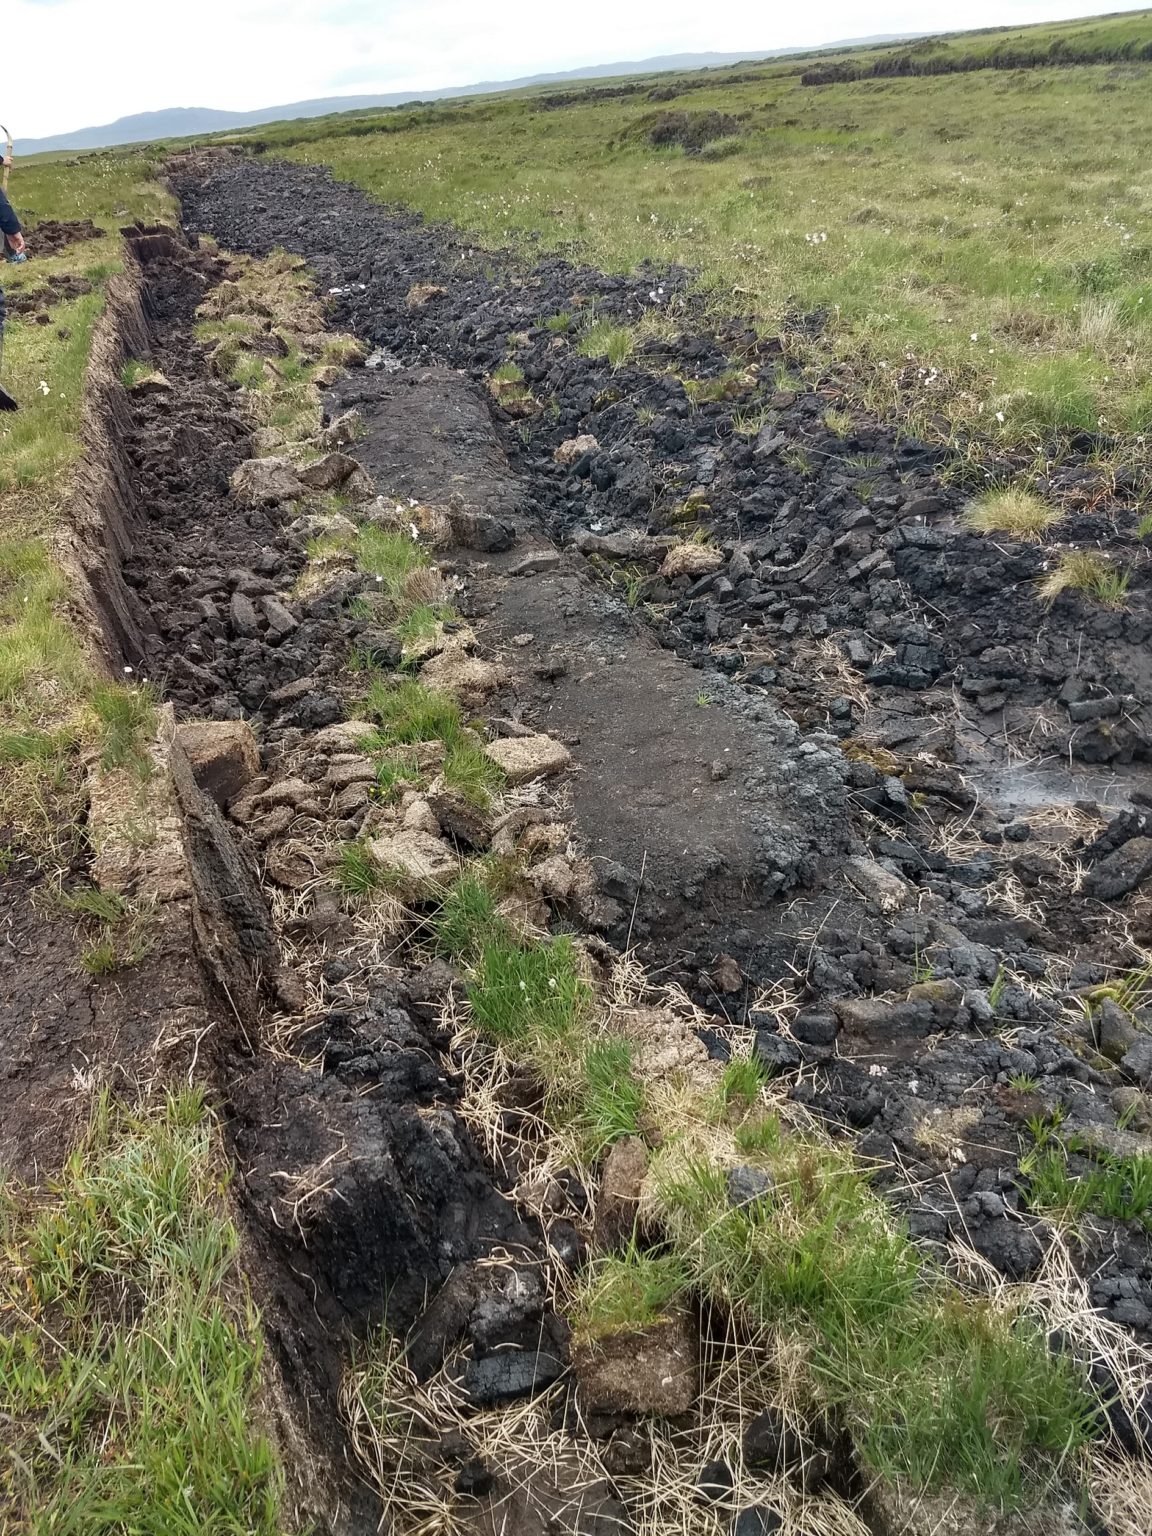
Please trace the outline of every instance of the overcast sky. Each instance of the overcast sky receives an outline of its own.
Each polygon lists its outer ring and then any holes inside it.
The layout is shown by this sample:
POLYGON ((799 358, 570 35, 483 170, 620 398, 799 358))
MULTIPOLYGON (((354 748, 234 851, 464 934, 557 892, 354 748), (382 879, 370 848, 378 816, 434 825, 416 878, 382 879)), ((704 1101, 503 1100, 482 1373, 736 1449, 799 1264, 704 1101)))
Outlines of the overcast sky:
POLYGON ((762 50, 885 33, 924 32, 1053 19, 1140 6, 1076 0, 876 0, 865 6, 845 0, 807 0, 806 4, 774 7, 758 0, 577 0, 563 5, 545 0, 276 0, 1 0, 0 16, 0 117, 17 137, 40 137, 159 108, 193 106, 243 110, 321 96, 430 89, 680 52, 762 50))

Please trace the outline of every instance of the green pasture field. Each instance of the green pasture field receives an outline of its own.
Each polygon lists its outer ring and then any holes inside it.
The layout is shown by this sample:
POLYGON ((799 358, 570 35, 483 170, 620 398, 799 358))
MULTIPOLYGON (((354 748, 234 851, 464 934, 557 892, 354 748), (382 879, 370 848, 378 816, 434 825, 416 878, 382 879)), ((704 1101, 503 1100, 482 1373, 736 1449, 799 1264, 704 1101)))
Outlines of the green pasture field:
POLYGON ((1033 53, 1051 55, 1054 40, 1112 58, 1109 62, 850 81, 822 87, 801 83, 810 58, 635 81, 630 95, 604 96, 604 80, 580 89, 521 92, 259 129, 267 151, 326 165, 371 193, 451 222, 487 246, 562 250, 612 271, 628 271, 644 260, 688 265, 717 306, 773 329, 794 313, 828 313, 818 359, 849 362, 858 398, 879 412, 898 413, 930 437, 971 433, 1017 445, 1058 429, 1100 429, 1132 446, 1152 425, 1152 59, 1152 11, 1096 20, 845 54, 855 67, 904 52, 992 51, 1030 36, 1033 53), (697 153, 652 143, 669 113, 729 117, 697 153))

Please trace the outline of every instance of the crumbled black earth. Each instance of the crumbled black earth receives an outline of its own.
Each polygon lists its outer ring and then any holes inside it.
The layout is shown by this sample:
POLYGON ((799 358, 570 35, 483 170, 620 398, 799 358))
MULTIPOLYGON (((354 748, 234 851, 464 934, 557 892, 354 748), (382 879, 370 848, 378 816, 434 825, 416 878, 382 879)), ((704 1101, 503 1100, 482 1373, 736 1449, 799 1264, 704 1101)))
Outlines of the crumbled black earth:
MULTIPOLYGON (((872 719, 894 716, 880 744, 907 750, 928 732, 943 687, 962 693, 962 728, 983 743, 1043 714, 1047 754, 1095 763, 1147 759, 1152 752, 1152 675, 1145 645, 1152 629, 1147 571, 1138 564, 1125 613, 1104 613, 1074 596, 1060 597, 1048 617, 1028 589, 1044 558, 1037 547, 994 541, 956 527, 966 494, 939 479, 948 454, 861 418, 847 438, 828 432, 822 418, 839 391, 778 391, 767 378, 742 398, 692 404, 678 376, 716 380, 734 365, 762 364, 769 378, 782 346, 737 326, 722 334, 696 329, 684 271, 611 278, 548 256, 527 271, 503 253, 475 252, 450 233, 397 210, 385 212, 317 168, 236 161, 187 200, 188 220, 240 248, 264 252, 280 244, 312 260, 341 320, 405 363, 447 360, 481 380, 513 352, 533 393, 550 407, 507 441, 512 463, 532 475, 532 493, 552 533, 662 531, 675 526, 676 508, 697 499, 698 516, 733 553, 726 568, 691 585, 650 582, 644 601, 672 608, 662 630, 670 646, 790 703, 803 723, 851 734, 856 706, 811 666, 813 644, 834 635, 868 693, 872 719), (624 368, 582 357, 542 322, 573 308, 577 297, 600 317, 631 323, 653 308, 672 308, 685 330, 674 342, 651 342, 624 368), (556 446, 583 433, 594 435, 599 447, 564 470, 552 459, 556 446), (737 413, 767 412, 755 438, 735 435, 737 413), (414 312, 405 297, 417 283, 445 289, 414 312), (813 462, 807 471, 780 461, 783 447, 803 448, 813 462), (250 201, 233 196, 239 180, 250 201)), ((1135 483, 1121 481, 1104 501, 1102 476, 1083 461, 1097 440, 1069 446, 1050 490, 1100 509, 1069 514, 1059 536, 1136 558, 1135 483)))
MULTIPOLYGON (((385 1321, 401 1335, 423 1316, 424 1349, 454 1360, 476 1404, 507 1402, 555 1381, 567 1369, 567 1330, 547 1303, 541 1272, 549 1252, 580 1254, 575 1229, 559 1217, 547 1234, 508 1198, 517 1170, 491 1167, 457 1112, 462 1084, 438 1018, 453 976, 441 965, 406 976, 392 967, 353 986, 342 985, 354 969, 332 957, 324 970, 326 1004, 311 1013, 293 1056, 266 1048, 259 1029, 244 1029, 213 1069, 224 1094, 242 1208, 270 1345, 333 1468, 345 1458, 337 1430, 341 1364, 348 1340, 385 1321), (467 1305, 449 1321, 426 1315, 428 1304, 452 1276, 471 1276, 467 1305), (506 1263, 524 1278, 512 1300, 505 1296, 506 1263)), ((324 690, 366 625, 346 617, 344 588, 313 602, 294 604, 289 590, 303 563, 303 538, 285 531, 294 513, 281 505, 241 511, 229 493, 230 474, 251 454, 251 426, 237 413, 234 388, 211 373, 207 348, 193 337, 194 309, 225 268, 215 256, 143 237, 133 243, 144 268, 154 363, 171 388, 132 397, 128 447, 137 517, 124 574, 136 599, 144 650, 125 661, 135 675, 157 684, 181 720, 262 715, 266 758, 345 716, 344 704, 324 690), (262 605, 278 592, 296 615, 290 631, 269 621, 262 605)), ((321 946, 342 933, 340 912, 320 904, 296 940, 321 946)), ((253 953, 266 978, 269 1009, 295 1001, 292 973, 253 953)), ((349 1530, 374 1529, 376 1517, 341 1473, 332 1487, 351 1511, 349 1530)), ((212 913, 209 928, 237 927, 237 911, 212 913)), ((463 1444, 456 1458, 467 1481, 471 1449, 463 1444)), ((249 860, 258 866, 260 847, 248 844, 249 860)), ((574 1184, 574 1211, 584 1197, 574 1184)))
POLYGON ((43 219, 25 231, 31 255, 54 255, 75 244, 103 238, 105 232, 89 219, 71 221, 67 220, 43 219))
MULTIPOLYGON (((1026 1210, 1018 1161, 1031 1118, 1062 1108, 1068 1129, 1120 1154, 1146 1149, 1152 1064, 1142 1013, 1124 1050, 1109 1049, 1078 1008, 1084 991, 1134 962, 1117 917, 1139 944, 1152 934, 1143 831, 1152 738, 1148 570, 1137 560, 1135 483, 1105 488, 1087 458, 1101 443, 1087 435, 1065 445, 1046 488, 1070 507, 1060 537, 1135 561, 1127 610, 1112 614, 1065 594, 1046 612, 1032 590, 1045 558, 1037 547, 975 536, 957 521, 966 497, 946 453, 856 414, 847 436, 828 431, 823 414, 843 389, 835 374, 819 389, 778 389, 770 379, 782 345, 741 328, 705 328, 682 271, 611 277, 549 256, 528 267, 506 253, 479 252, 405 211, 378 207, 321 169, 233 158, 184 188, 187 226, 259 255, 279 245, 309 258, 338 318, 373 344, 378 371, 456 367, 480 385, 511 354, 544 411, 517 421, 493 407, 541 539, 568 546, 564 568, 534 576, 538 613, 552 594, 591 579, 578 550, 643 580, 634 617, 670 655, 690 665, 716 713, 754 716, 765 704, 787 711, 808 736, 790 758, 802 778, 804 751, 836 765, 826 816, 866 864, 864 889, 841 878, 841 857, 829 843, 792 901, 701 902, 694 869, 680 886, 675 926, 650 925, 645 952, 719 1018, 751 1021, 762 1057, 777 1071, 806 1067, 794 1092, 875 1157, 899 1156, 917 1194, 893 1191, 926 1243, 963 1237, 1010 1277, 1035 1273, 1045 1232, 1026 1210), (624 323, 659 305, 677 314, 680 336, 644 347, 621 369, 580 355, 543 322, 583 304, 624 323), (662 578, 648 539, 676 530, 684 504, 725 555, 722 568, 697 580, 662 578), (674 373, 705 380, 760 365, 743 396, 693 404, 674 373), (771 1007, 772 984, 803 978, 802 1012, 784 1031, 771 1007), (1063 831, 1031 813, 1051 806, 1083 817, 1084 832, 1063 831), (563 468, 554 450, 583 433, 598 446, 563 468), (870 871, 904 882, 892 911, 870 871), (750 410, 764 412, 754 438, 735 430, 750 410), (1084 891, 1074 889, 1069 860, 1089 867, 1084 891), (940 834, 961 824, 966 835, 956 852, 940 834), (700 917, 695 933, 682 919, 694 896, 700 917), (410 306, 413 286, 441 290, 410 306)), ((1097 1306, 1142 1332, 1152 1324, 1152 1262, 1143 1226, 1102 1220, 1085 1224, 1079 1254, 1097 1306)), ((559 693, 547 669, 524 693, 528 719, 546 730, 559 693)), ((644 886, 640 860, 604 874, 605 892, 626 910, 644 886)), ((608 589, 603 596, 605 631, 628 616, 608 589)), ((762 793, 778 787, 779 758, 760 764, 762 793)), ((710 794, 727 794, 734 783, 719 761, 710 794)), ((350 394, 371 403, 378 385, 354 381, 350 394)), ((738 789, 754 798, 758 781, 742 766, 738 789)), ((489 609, 500 627, 503 595, 489 609)))
POLYGON ((42 283, 10 292, 7 297, 7 309, 11 315, 32 320, 35 324, 46 325, 51 323, 53 310, 61 303, 84 296, 92 291, 92 284, 87 278, 73 274, 49 274, 42 283))

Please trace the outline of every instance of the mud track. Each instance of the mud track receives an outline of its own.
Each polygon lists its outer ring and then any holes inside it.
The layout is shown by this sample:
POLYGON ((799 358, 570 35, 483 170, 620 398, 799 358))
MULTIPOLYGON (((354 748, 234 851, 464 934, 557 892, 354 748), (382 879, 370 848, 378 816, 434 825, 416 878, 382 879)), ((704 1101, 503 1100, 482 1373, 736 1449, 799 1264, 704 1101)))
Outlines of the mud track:
MULTIPOLYGON (((463 408, 462 457, 476 440, 474 392, 511 349, 543 411, 499 426, 520 494, 503 482, 493 507, 516 510, 514 550, 461 557, 492 642, 532 661, 510 713, 573 741, 580 767, 571 792, 582 836, 601 863, 604 928, 614 942, 643 939, 646 958, 720 1017, 751 1019, 770 1062, 802 1071, 795 1092, 879 1157, 904 1162, 918 1195, 897 1194, 919 1235, 938 1242, 959 1231, 1009 1276, 1032 1272, 1044 1240, 1022 1208, 1016 1164, 1029 1115, 1058 1105, 1088 1138, 1125 1151, 1145 1146, 1141 1040, 1105 1040, 1080 1005, 1084 990, 1140 962, 1150 906, 1137 875, 1147 817, 1149 575, 1137 561, 1128 611, 1104 614, 1073 595, 1045 612, 1030 593, 1039 553, 963 532, 944 455, 857 417, 850 440, 833 440, 822 422, 827 397, 761 387, 740 407, 763 406, 766 424, 754 441, 738 435, 731 401, 691 405, 671 367, 705 381, 738 359, 771 363, 773 346, 700 327, 680 276, 605 277, 548 257, 533 268, 468 248, 403 212, 379 208, 317 169, 235 160, 186 199, 188 226, 258 253, 280 244, 312 261, 335 312, 377 348, 377 368, 343 385, 333 408, 358 403, 371 427, 359 451, 387 494, 428 496, 446 487, 420 460, 420 412, 433 412, 437 440, 463 408), (615 370, 560 343, 542 321, 582 303, 623 321, 640 317, 656 297, 677 310, 680 335, 615 370), (697 520, 713 530, 726 564, 698 580, 658 575, 674 513, 696 492, 697 520), (642 579, 642 602, 632 608, 610 576, 622 566, 642 579), (584 433, 596 444, 565 468, 555 450, 584 433), (808 471, 784 466, 779 449, 790 444, 810 455, 808 471), (783 988, 790 1002, 782 1027, 771 1003, 783 988)), ((1101 1221, 1082 1254, 1097 1305, 1140 1330, 1152 1323, 1152 1265, 1141 1229, 1101 1221)), ((1081 444, 1052 475, 1071 509, 1061 537, 1134 550, 1123 485, 1104 499, 1081 444)))

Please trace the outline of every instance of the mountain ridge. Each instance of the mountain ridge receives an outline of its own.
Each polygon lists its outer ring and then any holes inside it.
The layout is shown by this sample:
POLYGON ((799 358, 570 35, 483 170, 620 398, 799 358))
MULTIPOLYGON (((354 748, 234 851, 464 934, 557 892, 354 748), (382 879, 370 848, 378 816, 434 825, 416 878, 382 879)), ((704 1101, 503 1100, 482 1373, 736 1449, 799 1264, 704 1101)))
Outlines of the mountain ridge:
POLYGON ((521 89, 536 85, 559 84, 637 74, 656 74, 675 70, 719 68, 809 53, 911 40, 924 34, 888 34, 803 47, 735 52, 689 53, 579 67, 570 71, 549 72, 503 81, 483 81, 459 87, 443 87, 416 93, 411 91, 315 98, 245 111, 192 107, 176 107, 129 115, 108 123, 18 142, 18 152, 25 154, 102 148, 260 126, 276 122, 401 105, 412 102, 428 102, 521 89))

